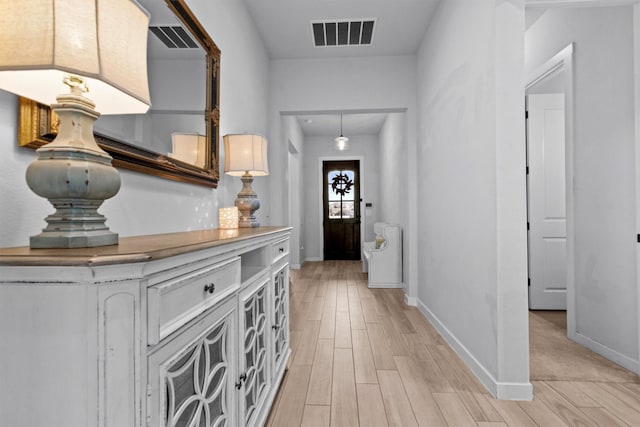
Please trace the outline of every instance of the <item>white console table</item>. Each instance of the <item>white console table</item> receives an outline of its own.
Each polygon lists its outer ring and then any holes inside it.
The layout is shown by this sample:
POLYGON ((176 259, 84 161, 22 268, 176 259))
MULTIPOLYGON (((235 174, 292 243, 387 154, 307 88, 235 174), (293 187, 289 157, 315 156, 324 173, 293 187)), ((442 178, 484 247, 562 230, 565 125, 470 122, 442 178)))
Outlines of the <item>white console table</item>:
POLYGON ((264 424, 285 370, 289 355, 289 266, 288 262, 290 227, 261 227, 253 229, 213 230, 122 238, 119 245, 78 249, 0 248, 0 424, 15 427, 88 427, 201 426, 251 426, 264 424))

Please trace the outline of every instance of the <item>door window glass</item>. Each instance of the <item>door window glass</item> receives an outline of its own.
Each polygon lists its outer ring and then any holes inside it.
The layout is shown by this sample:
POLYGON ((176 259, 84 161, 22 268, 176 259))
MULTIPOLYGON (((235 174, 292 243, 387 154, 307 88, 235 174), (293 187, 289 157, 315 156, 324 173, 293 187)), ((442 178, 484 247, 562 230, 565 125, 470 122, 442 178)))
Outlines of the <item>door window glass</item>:
POLYGON ((354 170, 335 170, 328 173, 328 187, 327 191, 328 197, 328 215, 329 219, 353 219, 355 216, 354 193, 353 189, 354 183, 354 170))

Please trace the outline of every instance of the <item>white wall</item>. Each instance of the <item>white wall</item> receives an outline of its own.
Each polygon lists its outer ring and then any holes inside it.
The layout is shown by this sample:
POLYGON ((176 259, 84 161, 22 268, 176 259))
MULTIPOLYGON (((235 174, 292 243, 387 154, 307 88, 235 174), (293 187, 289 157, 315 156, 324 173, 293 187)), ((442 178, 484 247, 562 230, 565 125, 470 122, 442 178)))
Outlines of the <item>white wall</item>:
MULTIPOLYGON (((398 146, 404 146, 408 143, 405 137, 406 118, 404 113, 390 113, 387 118, 379 134, 380 172, 379 190, 380 194, 379 211, 379 220, 387 222, 401 224, 408 224, 410 220, 409 215, 409 209, 417 209, 416 197, 409 197, 410 191, 414 191, 417 184, 417 179, 409 179, 408 170, 408 150, 399 150, 398 146)), ((411 253, 409 246, 410 240, 404 229, 402 235, 402 246, 404 254, 411 253)), ((409 282, 404 260, 403 256, 403 282, 409 282)), ((366 226, 371 227, 369 236, 366 240, 373 240, 373 223, 368 222, 366 226)))
MULTIPOLYGON (((416 113, 416 58, 412 56, 396 57, 342 58, 297 60, 273 60, 270 67, 270 101, 269 114, 270 160, 272 167, 270 214, 272 223, 283 223, 287 209, 285 197, 279 190, 285 181, 286 171, 287 141, 282 136, 280 113, 311 112, 328 112, 405 111, 404 144, 398 144, 396 148, 408 159, 404 168, 409 176, 415 175, 416 113)), ((404 254, 405 278, 409 283, 406 292, 410 298, 415 298, 416 269, 410 260, 416 255, 411 253, 417 238, 415 230, 417 211, 411 204, 415 204, 415 182, 411 181, 403 198, 407 200, 409 222, 401 223, 405 236, 409 236, 408 251, 404 254)), ((307 241, 305 246, 307 250, 317 245, 307 241)), ((307 251, 305 258, 309 259, 315 256, 307 251)), ((311 147, 305 142, 305 153, 311 147)), ((307 205, 304 213, 310 213, 307 205)))
POLYGON ((524 110, 523 44, 524 10, 523 2, 447 0, 441 2, 427 30, 418 55, 418 210, 420 217, 418 228, 418 306, 436 326, 490 391, 501 398, 531 398, 528 370, 528 335, 526 281, 526 244, 524 110))
MULTIPOLYGON (((269 61, 262 42, 243 3, 233 0, 210 1, 190 0, 189 4, 222 51, 221 72, 221 135, 242 130, 267 134, 267 113, 269 61)), ((122 236, 168 232, 217 227, 217 207, 232 205, 242 183, 236 178, 222 176, 218 190, 176 182, 121 170, 122 189, 114 198, 106 201, 100 211, 108 217, 107 225, 122 236)), ((32 149, 17 148, 17 101, 13 95, 0 91, 0 138, 5 146, 0 160, 0 246, 16 246, 27 245, 29 236, 37 233, 45 226, 44 217, 54 210, 48 202, 32 193, 25 184, 24 175, 27 166, 36 155, 32 149)), ((267 179, 256 178, 254 188, 260 194, 267 194, 267 179)))
POLYGON ((295 116, 282 116, 282 122, 283 140, 288 142, 288 169, 286 177, 287 185, 287 205, 289 206, 288 219, 284 222, 293 228, 291 236, 290 253, 290 263, 293 268, 300 268, 305 260, 305 244, 303 228, 306 221, 304 201, 303 199, 306 189, 305 174, 302 173, 305 139, 300 126, 295 116))
POLYGON ((526 32, 526 69, 530 73, 571 42, 575 42, 574 67, 575 112, 574 117, 574 175, 575 292, 576 330, 572 338, 637 372, 638 363, 638 314, 635 227, 636 208, 635 169, 633 51, 633 8, 628 6, 607 8, 553 9, 548 11, 526 32))
POLYGON ((407 167, 407 150, 398 150, 398 147, 406 144, 405 135, 405 113, 390 113, 387 118, 379 134, 380 168, 380 181, 379 185, 380 193, 379 216, 381 220, 393 223, 405 223, 407 220, 406 216, 407 206, 406 201, 408 180, 407 167))
MULTIPOLYGON (((305 217, 304 236, 306 244, 305 260, 323 260, 323 254, 321 250, 323 243, 320 224, 322 223, 322 182, 321 157, 325 160, 351 159, 360 160, 361 199, 374 203, 371 218, 374 221, 378 219, 379 193, 379 175, 378 138, 374 135, 349 135, 349 148, 343 152, 335 151, 334 146, 334 137, 307 137, 305 141, 304 167, 305 185, 305 197, 304 201, 305 217)), ((361 207, 361 214, 364 213, 364 202, 361 207)), ((371 235, 368 240, 374 240, 371 235)))

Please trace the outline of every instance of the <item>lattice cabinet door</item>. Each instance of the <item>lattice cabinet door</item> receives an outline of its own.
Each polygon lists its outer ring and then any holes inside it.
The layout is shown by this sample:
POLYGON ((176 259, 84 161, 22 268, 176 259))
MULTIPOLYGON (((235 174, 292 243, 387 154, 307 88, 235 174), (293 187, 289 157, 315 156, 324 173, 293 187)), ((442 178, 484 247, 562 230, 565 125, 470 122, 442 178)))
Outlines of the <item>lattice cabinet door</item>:
POLYGON ((149 376, 147 415, 148 424, 152 426, 173 427, 235 427, 237 412, 235 381, 237 374, 237 299, 229 298, 226 302, 197 319, 188 331, 180 334, 150 355, 148 368, 149 376))
POLYGON ((276 269, 272 279, 272 288, 273 292, 272 303, 272 325, 273 341, 272 350, 273 370, 272 372, 274 376, 283 368, 283 364, 286 358, 286 354, 289 350, 289 269, 287 263, 276 269))
POLYGON ((239 311, 240 341, 242 349, 240 356, 239 370, 240 374, 236 385, 240 392, 240 416, 239 425, 247 426, 254 425, 265 401, 270 383, 269 338, 270 323, 267 309, 269 304, 268 287, 271 278, 267 275, 263 275, 241 292, 239 301, 240 313, 239 311))

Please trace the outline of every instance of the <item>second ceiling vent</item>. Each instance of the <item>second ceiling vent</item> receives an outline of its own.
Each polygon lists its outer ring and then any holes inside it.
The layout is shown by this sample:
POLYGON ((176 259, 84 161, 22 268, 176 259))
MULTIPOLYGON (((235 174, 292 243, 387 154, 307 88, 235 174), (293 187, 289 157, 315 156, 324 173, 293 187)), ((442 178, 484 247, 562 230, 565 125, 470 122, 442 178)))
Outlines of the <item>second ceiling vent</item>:
POLYGON ((362 19, 358 20, 335 20, 311 21, 314 43, 314 47, 337 46, 370 45, 372 41, 375 21, 375 19, 362 19))
POLYGON ((184 28, 180 26, 170 25, 164 26, 153 26, 149 27, 150 31, 164 43, 168 48, 191 49, 199 48, 199 45, 195 42, 184 28))

